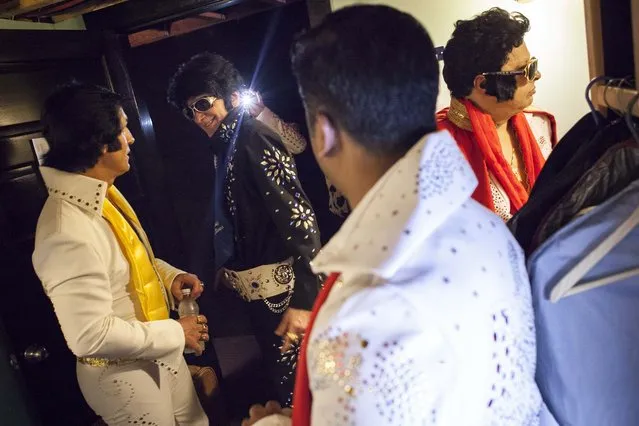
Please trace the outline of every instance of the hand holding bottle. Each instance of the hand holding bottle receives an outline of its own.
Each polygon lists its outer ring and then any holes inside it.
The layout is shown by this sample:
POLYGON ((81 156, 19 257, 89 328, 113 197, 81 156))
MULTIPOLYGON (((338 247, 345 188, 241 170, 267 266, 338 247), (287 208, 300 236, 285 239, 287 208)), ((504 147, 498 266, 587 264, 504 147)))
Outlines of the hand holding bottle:
POLYGON ((204 350, 205 342, 209 340, 207 320, 203 315, 199 315, 195 316, 189 316, 181 318, 178 321, 183 328, 185 339, 185 353, 194 353, 199 356, 204 350))
POLYGON ((209 340, 209 334, 207 320, 204 315, 199 315, 199 306, 193 297, 191 297, 191 288, 182 288, 182 299, 179 304, 178 311, 180 318, 178 321, 183 328, 185 336, 185 349, 184 353, 188 354, 193 353, 199 356, 204 350, 205 346, 205 342, 209 340))

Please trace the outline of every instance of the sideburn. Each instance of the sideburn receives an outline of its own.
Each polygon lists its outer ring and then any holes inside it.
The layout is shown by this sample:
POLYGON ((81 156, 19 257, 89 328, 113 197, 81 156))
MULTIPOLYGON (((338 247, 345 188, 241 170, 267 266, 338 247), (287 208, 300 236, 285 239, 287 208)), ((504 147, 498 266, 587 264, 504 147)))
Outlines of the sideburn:
POLYGON ((505 102, 513 99, 517 88, 517 83, 516 76, 509 75, 505 76, 486 76, 485 85, 486 94, 490 96, 496 97, 498 102, 505 102))

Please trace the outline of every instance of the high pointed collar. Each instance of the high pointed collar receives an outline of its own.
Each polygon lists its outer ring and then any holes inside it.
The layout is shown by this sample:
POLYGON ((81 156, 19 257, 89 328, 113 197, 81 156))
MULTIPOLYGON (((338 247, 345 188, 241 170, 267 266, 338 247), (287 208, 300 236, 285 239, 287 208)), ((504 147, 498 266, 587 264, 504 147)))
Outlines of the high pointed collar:
POLYGON ((457 99, 453 97, 451 100, 450 106, 447 113, 447 118, 454 124, 458 127, 464 130, 471 131, 472 133, 473 129, 472 124, 468 114, 467 108, 457 99))
POLYGON ((371 274, 384 278, 390 278, 410 259, 416 249, 470 198, 477 184, 477 179, 465 158, 448 132, 442 131, 426 135, 375 184, 353 211, 340 230, 321 251, 312 262, 313 270, 317 273, 371 274))
POLYGON ((106 182, 76 173, 71 173, 48 167, 42 166, 40 170, 48 190, 49 196, 64 200, 81 208, 92 214, 102 215, 102 208, 108 187, 106 182))

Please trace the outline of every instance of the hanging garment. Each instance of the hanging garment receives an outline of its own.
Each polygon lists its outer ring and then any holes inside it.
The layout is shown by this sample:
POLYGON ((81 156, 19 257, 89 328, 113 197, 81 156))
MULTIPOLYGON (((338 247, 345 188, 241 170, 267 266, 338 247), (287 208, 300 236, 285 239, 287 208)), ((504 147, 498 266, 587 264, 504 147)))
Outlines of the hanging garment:
POLYGON ((623 122, 618 121, 598 130, 590 113, 581 119, 560 141, 549 157, 532 190, 528 201, 513 217, 507 224, 528 256, 537 247, 532 244, 533 238, 546 215, 610 147, 629 138, 630 134, 627 127, 623 122))
POLYGON ((628 228, 624 237, 613 245, 597 264, 588 270, 573 288, 574 296, 562 292, 557 303, 551 302, 550 295, 557 299, 555 288, 565 281, 566 275, 582 265, 582 260, 590 256, 634 215, 636 220, 639 203, 639 180, 636 180, 611 198, 571 221, 549 237, 529 258, 528 267, 531 282, 537 334, 537 367, 536 376, 544 401, 561 426, 635 426, 639 424, 639 406, 636 402, 639 389, 639 286, 638 265, 639 227, 628 228), (593 281, 608 284, 592 286, 593 281))
POLYGON ((639 178, 639 146, 633 139, 617 144, 607 150, 604 154, 546 214, 540 223, 532 240, 532 247, 534 248, 540 245, 555 232, 574 218, 583 210, 599 205, 622 190, 629 184, 639 178))

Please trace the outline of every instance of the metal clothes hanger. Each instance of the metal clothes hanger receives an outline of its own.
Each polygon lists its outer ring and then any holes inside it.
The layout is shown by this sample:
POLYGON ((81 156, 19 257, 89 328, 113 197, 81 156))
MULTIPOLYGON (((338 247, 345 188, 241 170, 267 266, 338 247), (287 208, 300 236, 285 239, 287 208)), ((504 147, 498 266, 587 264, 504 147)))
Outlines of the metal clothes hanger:
POLYGON ((560 299, 592 289, 616 282, 639 275, 639 267, 635 267, 628 270, 617 272, 607 276, 591 281, 580 282, 581 279, 593 268, 629 234, 635 227, 639 226, 639 207, 637 207, 623 223, 622 223, 596 247, 585 256, 570 270, 566 273, 563 277, 552 289, 550 293, 550 299, 552 303, 557 303, 560 299))
POLYGON ((590 96, 591 90, 594 85, 600 82, 604 81, 607 83, 612 80, 615 80, 611 77, 605 76, 599 76, 592 79, 586 87, 585 94, 585 98, 590 110, 593 120, 598 127, 601 125, 599 115, 595 108, 590 96))
POLYGON ((632 112, 635 106, 639 100, 639 92, 631 100, 625 112, 625 121, 635 141, 639 144, 639 132, 636 127, 634 121, 632 112))

